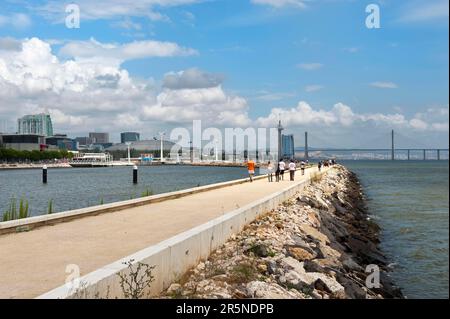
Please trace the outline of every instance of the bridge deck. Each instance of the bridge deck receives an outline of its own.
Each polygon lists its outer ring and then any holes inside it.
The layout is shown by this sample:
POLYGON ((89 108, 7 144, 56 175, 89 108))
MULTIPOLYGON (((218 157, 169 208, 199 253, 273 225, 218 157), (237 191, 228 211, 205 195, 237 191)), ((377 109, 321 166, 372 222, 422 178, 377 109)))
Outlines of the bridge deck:
MULTIPOLYGON (((37 296, 63 284, 67 275, 65 271, 68 264, 78 264, 83 275, 166 239, 204 223, 236 208, 241 207, 278 191, 288 188, 294 182, 289 182, 289 176, 285 174, 285 182, 269 183, 265 179, 196 194, 181 198, 92 217, 88 217, 61 224, 39 228, 27 233, 8 234, 0 236, 0 298, 29 298, 37 296)), ((301 182, 317 168, 307 169, 307 173, 304 178, 297 171, 295 183, 301 182)))

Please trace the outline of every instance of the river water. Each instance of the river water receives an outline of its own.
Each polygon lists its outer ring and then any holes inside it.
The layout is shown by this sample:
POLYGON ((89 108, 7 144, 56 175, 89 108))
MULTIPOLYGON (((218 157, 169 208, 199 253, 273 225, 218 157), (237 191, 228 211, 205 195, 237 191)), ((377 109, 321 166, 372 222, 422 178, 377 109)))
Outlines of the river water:
POLYGON ((368 199, 368 204, 370 212, 382 228, 381 248, 391 261, 393 268, 391 275, 395 283, 401 287, 405 295, 409 298, 449 298, 449 161, 423 161, 346 161, 345 165, 358 175, 368 199))
MULTIPOLYGON (((392 262, 393 270, 391 274, 396 284, 402 288, 405 295, 410 298, 449 298, 449 161, 423 161, 345 161, 345 165, 357 174, 364 187, 368 200, 370 212, 383 229, 381 248, 392 262)), ((139 185, 132 185, 132 168, 56 169, 49 170, 48 185, 43 185, 41 181, 41 170, 0 170, 0 217, 7 208, 12 197, 18 198, 23 197, 29 201, 31 215, 46 214, 49 200, 53 200, 54 211, 63 211, 140 197, 145 191, 150 190, 156 194, 247 177, 245 168, 222 167, 154 166, 139 168, 139 185)))
POLYGON ((10 205, 11 198, 16 198, 17 204, 20 198, 24 198, 29 202, 30 214, 34 216, 48 213, 48 202, 52 199, 54 211, 58 212, 98 205, 102 203, 109 203, 127 200, 140 197, 150 191, 154 194, 158 194, 248 177, 246 168, 232 167, 206 167, 174 166, 139 166, 139 182, 137 186, 132 183, 132 167, 48 169, 48 185, 42 185, 42 173, 41 169, 25 170, 0 170, 0 218, 10 205))

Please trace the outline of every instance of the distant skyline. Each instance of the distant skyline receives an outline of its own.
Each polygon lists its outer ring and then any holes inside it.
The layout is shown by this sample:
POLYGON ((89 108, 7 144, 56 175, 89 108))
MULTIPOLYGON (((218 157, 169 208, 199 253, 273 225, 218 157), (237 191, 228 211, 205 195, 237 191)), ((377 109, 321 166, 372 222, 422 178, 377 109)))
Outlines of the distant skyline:
POLYGON ((295 134, 296 146, 303 146, 303 131, 310 131, 311 147, 380 147, 393 128, 405 139, 401 143, 415 143, 419 146, 448 148, 449 118, 449 103, 448 0, 392 0, 374 1, 352 0, 154 0, 129 1, 121 0, 78 1, 30 0, 4 0, 0 9, 0 131, 16 131, 17 117, 47 111, 51 114, 55 133, 65 133, 71 136, 87 136, 89 132, 109 132, 112 142, 120 142, 120 132, 137 131, 143 140, 176 127, 190 128, 193 120, 203 120, 203 127, 273 127, 282 118, 287 133, 295 134), (81 12, 80 29, 70 29, 65 26, 65 8, 68 3, 78 4, 81 12), (381 15, 381 29, 368 29, 365 24, 367 4, 379 4, 381 15))

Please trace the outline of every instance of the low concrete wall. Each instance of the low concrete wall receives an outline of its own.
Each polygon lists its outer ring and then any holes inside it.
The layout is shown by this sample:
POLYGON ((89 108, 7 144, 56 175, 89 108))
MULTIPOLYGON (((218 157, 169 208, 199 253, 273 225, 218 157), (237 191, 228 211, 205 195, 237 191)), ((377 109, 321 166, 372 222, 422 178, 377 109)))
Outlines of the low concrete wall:
MULTIPOLYGON (((63 222, 67 222, 72 220, 90 216, 94 216, 102 214, 109 213, 136 207, 165 201, 179 198, 194 194, 200 193, 226 187, 242 184, 248 182, 248 178, 209 185, 173 192, 167 193, 136 199, 108 204, 69 211, 15 220, 4 222, 0 222, 0 235, 10 233, 25 231, 29 231, 36 228, 48 225, 52 225, 63 222)), ((255 177, 255 180, 266 178, 268 177, 265 175, 255 177)))
POLYGON ((210 254, 226 242, 233 234, 237 234, 247 225, 263 214, 272 210, 293 196, 306 185, 310 183, 310 180, 297 183, 286 189, 228 213, 207 223, 197 227, 110 264, 84 276, 80 280, 80 288, 74 289, 66 285, 61 286, 37 298, 41 299, 80 298, 124 298, 118 274, 129 275, 129 270, 124 263, 132 260, 134 265, 141 263, 155 267, 152 274, 155 278, 148 292, 151 296, 156 296, 176 281, 191 268, 197 265, 201 260, 205 260, 210 254))

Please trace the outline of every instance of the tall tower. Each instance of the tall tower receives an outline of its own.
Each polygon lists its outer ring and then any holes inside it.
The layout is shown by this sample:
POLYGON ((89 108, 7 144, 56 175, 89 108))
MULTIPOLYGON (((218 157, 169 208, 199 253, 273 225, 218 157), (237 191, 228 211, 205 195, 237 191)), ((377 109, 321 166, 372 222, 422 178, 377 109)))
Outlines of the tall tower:
POLYGON ((308 139, 308 132, 305 132, 305 160, 309 160, 309 154, 308 139))
POLYGON ((279 120, 279 123, 277 128, 278 130, 278 157, 277 161, 282 158, 283 154, 282 145, 282 132, 284 129, 281 123, 281 120, 279 120))
POLYGON ((392 132, 392 147, 391 160, 394 161, 395 159, 395 133, 393 129, 392 132))

